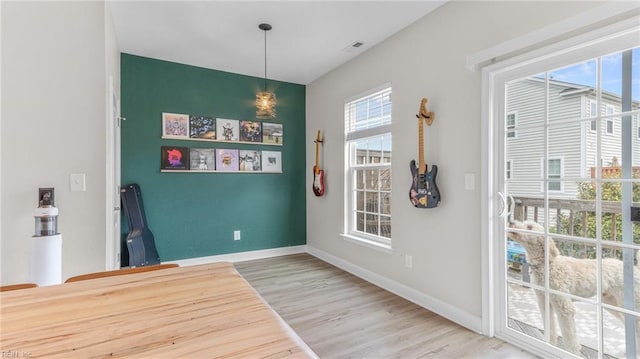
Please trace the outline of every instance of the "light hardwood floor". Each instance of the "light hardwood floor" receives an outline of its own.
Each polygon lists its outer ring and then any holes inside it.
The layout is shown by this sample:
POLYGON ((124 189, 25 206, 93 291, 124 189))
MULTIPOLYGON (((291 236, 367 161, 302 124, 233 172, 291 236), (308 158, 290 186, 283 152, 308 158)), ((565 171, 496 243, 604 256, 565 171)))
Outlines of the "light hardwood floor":
POLYGON ((321 358, 496 358, 534 358, 536 357, 500 340, 479 335, 436 314, 307 254, 292 255, 235 263, 235 267, 275 310, 321 358))

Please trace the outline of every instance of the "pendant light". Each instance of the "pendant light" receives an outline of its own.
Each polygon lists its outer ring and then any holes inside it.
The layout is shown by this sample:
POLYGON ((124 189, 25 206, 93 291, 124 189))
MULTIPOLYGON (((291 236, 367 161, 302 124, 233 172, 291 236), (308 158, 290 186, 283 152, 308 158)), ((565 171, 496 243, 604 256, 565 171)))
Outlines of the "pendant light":
POLYGON ((260 30, 264 30, 264 55, 265 53, 264 60, 265 71, 264 82, 264 90, 257 93, 256 96, 256 117, 259 119, 274 119, 276 116, 276 97, 275 93, 267 91, 267 56, 266 37, 267 31, 272 30, 272 25, 264 23, 258 26, 260 30))

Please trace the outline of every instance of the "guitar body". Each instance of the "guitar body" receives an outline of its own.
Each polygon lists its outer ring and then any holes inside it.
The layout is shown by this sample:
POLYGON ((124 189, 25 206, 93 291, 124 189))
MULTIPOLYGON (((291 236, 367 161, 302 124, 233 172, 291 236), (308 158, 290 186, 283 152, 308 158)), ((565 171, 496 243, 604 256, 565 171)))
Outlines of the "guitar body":
POLYGON ((437 169, 437 165, 432 165, 430 171, 427 171, 427 167, 425 164, 424 174, 420 174, 419 168, 416 164, 415 160, 412 160, 410 164, 410 168, 412 175, 412 184, 409 195, 412 204, 417 208, 434 208, 438 206, 441 200, 439 191, 436 183, 437 169))
POLYGON ((325 190, 324 183, 324 171, 319 169, 317 166, 314 166, 313 172, 314 174, 314 178, 312 188, 315 195, 319 197, 323 195, 325 190))

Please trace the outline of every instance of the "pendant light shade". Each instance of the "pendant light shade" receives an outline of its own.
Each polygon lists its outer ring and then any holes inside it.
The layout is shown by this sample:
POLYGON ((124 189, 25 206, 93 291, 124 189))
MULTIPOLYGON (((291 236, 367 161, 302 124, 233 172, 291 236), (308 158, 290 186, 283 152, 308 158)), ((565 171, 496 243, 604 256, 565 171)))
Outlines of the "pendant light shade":
POLYGON ((259 119, 272 119, 276 118, 276 97, 275 93, 267 91, 267 56, 266 33, 272 29, 272 25, 263 23, 259 25, 259 29, 264 30, 264 65, 265 69, 264 84, 264 90, 257 93, 256 96, 256 117, 259 119))

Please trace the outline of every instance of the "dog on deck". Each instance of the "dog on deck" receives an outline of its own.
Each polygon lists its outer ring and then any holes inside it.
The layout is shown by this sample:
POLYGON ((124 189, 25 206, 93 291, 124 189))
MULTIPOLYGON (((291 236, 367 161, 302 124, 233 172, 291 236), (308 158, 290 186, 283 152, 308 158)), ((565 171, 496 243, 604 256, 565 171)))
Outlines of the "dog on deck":
MULTIPOLYGON (((581 297, 589 298, 597 295, 597 263, 595 259, 579 259, 562 255, 556 245, 553 239, 548 238, 549 288, 581 297)), ((508 224, 510 228, 539 233, 514 232, 510 231, 508 237, 523 246, 528 254, 526 258, 532 270, 531 276, 533 283, 539 286, 545 286, 545 240, 544 229, 540 224, 530 221, 522 222, 514 221, 508 224)), ((551 294, 550 299, 550 337, 552 345, 557 345, 556 318, 560 328, 565 348, 576 354, 580 353, 581 346, 577 339, 575 321, 575 306, 570 298, 551 294)), ((623 264, 621 260, 610 258, 602 258, 602 302, 617 307, 624 307, 623 278, 623 264)), ((634 266, 635 309, 640 309, 640 270, 634 266)), ((543 292, 535 290, 539 309, 544 321, 545 315, 545 297, 543 292)), ((611 314, 623 322, 624 318, 620 312, 610 311, 611 314)), ((636 345, 640 344, 640 337, 636 336, 636 345)), ((640 321, 636 324, 640 329, 640 321)))

